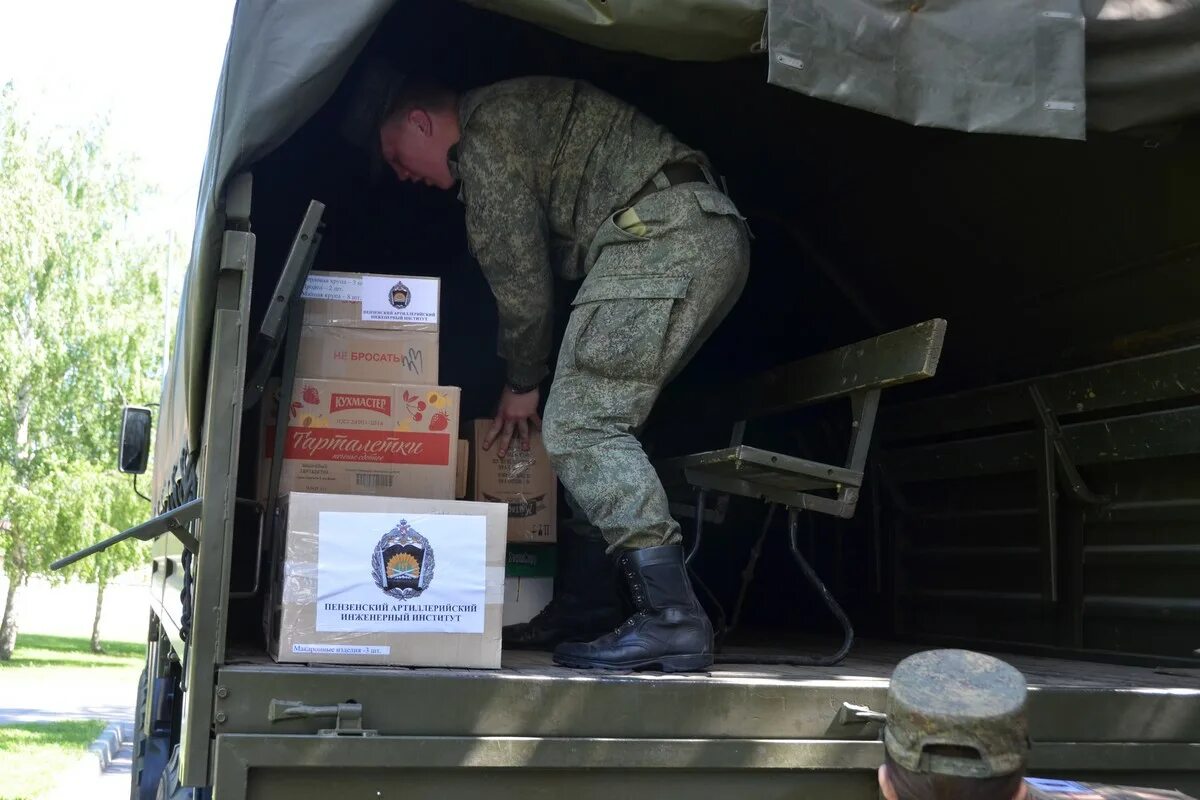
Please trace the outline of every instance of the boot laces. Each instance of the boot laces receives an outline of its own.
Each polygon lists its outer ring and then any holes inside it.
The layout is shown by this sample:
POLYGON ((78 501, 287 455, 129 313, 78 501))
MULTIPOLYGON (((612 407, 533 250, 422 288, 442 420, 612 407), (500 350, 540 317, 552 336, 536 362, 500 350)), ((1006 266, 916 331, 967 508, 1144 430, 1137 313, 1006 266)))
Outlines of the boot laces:
POLYGON ((564 602, 559 597, 552 597, 545 607, 534 616, 528 623, 533 624, 545 623, 547 620, 552 619, 558 614, 564 610, 564 602))
POLYGON ((642 584, 637 578, 636 573, 625 563, 623 572, 630 590, 634 606, 638 610, 614 630, 615 634, 619 635, 632 628, 651 615, 648 609, 648 601, 642 584))
POLYGON ((650 612, 642 610, 636 612, 614 630, 614 634, 619 635, 632 628, 642 621, 650 616, 650 612))

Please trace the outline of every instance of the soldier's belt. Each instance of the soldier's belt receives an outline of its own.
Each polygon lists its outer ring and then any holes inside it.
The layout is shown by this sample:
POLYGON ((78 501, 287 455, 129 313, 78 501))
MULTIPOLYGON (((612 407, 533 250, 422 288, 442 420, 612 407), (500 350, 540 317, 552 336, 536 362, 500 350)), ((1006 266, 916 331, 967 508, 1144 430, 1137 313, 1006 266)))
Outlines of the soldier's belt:
MULTIPOLYGON (((658 173, 665 177, 668 185, 673 186, 686 183, 707 183, 708 179, 703 169, 697 164, 693 162, 675 162, 664 165, 658 173)), ((652 179, 633 195, 629 202, 630 206, 636 205, 642 199, 666 187, 661 187, 652 179)))

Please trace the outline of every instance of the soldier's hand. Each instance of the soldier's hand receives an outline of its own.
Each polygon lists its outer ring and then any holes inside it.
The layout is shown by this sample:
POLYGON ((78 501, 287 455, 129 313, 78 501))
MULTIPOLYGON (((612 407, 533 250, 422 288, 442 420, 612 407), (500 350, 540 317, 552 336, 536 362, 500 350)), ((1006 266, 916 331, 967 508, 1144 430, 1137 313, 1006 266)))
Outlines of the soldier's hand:
POLYGON ((530 431, 541 431, 541 420, 537 412, 540 399, 540 392, 537 388, 527 393, 517 394, 506 386, 501 395, 497 414, 490 429, 483 442, 483 450, 490 450, 493 443, 499 442, 498 455, 502 458, 506 456, 515 433, 523 449, 529 449, 530 431))

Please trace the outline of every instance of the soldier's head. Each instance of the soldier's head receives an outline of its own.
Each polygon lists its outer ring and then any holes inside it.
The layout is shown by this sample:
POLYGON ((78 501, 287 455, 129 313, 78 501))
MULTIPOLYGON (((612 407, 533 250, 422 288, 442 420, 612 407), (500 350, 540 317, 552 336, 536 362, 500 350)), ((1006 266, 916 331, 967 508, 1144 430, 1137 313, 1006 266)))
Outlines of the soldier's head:
POLYGON ((878 772, 879 785, 886 800, 1025 800, 1026 790, 1023 779, 1029 743, 1025 714, 1026 686, 1023 676, 1007 663, 982 654, 960 650, 932 650, 912 656, 899 663, 892 676, 888 697, 887 720, 884 728, 885 762, 878 772))
POLYGON ((402 181, 412 181, 444 189, 453 188, 455 182, 449 166, 449 150, 460 138, 456 93, 435 82, 408 77, 393 91, 384 111, 378 133, 382 159, 402 181))

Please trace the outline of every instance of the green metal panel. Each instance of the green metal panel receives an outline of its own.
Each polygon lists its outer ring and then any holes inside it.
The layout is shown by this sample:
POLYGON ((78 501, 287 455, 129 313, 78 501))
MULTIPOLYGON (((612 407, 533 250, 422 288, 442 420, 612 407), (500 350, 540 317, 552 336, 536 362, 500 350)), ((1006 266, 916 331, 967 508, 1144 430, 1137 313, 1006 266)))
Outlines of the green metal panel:
POLYGON ((1051 375, 889 407, 880 411, 880 432, 886 441, 949 433, 1035 420, 1035 410, 1028 391, 1029 386, 1036 385, 1053 412, 1059 415, 1094 412, 1144 403, 1173 400, 1200 395, 1200 347, 1189 347, 1051 375))
MULTIPOLYGON (((492 798, 667 798, 794 798, 800 793, 819 793, 848 800, 876 799, 875 771, 883 756, 879 741, 711 739, 593 739, 482 737, 350 737, 219 735, 216 746, 215 796, 223 800, 346 797, 384 797, 399 786, 409 798, 474 798, 484 794, 492 798)), ((1198 745, 1035 745, 1030 767, 1035 774, 1109 776, 1126 773, 1141 783, 1195 790, 1198 745)))
MULTIPOLYGON (((295 720, 268 723, 267 712, 271 698, 327 706, 352 699, 363 705, 363 726, 387 735, 760 739, 873 739, 879 730, 870 724, 843 725, 838 718, 844 701, 881 710, 885 707, 886 679, 866 676, 852 666, 808 670, 805 678, 786 678, 763 668, 730 666, 728 672, 688 676, 635 675, 595 677, 557 668, 510 668, 500 672, 329 667, 278 666, 231 666, 220 669, 217 709, 224 716, 217 733, 309 734, 327 726, 327 721, 295 720)), ((1158 674, 1152 670, 1052 660, 1017 660, 1035 689, 1029 706, 1033 738, 1046 742, 1083 742, 1200 743, 1200 685, 1195 678, 1158 674), (1041 670, 1031 675, 1029 663, 1041 670)), ((888 674, 896 656, 884 654, 879 673, 888 674)))
MULTIPOLYGON (((1068 450, 1076 465, 1119 462, 1125 460, 1155 458, 1200 452, 1200 408, 1185 408, 1062 426, 1068 450)), ((1023 432, 887 451, 881 456, 890 472, 906 481, 944 480, 950 478, 1031 470, 1036 466, 1041 433, 1023 432)))
POLYGON ((363 705, 363 725, 389 735, 657 738, 700 737, 723 738, 855 738, 865 734, 834 723, 844 700, 880 709, 885 699, 885 681, 868 679, 844 685, 831 674, 829 680, 794 683, 774 679, 752 668, 732 678, 639 676, 592 678, 573 673, 552 676, 530 670, 508 669, 498 672, 436 670, 276 667, 261 668, 236 666, 221 669, 217 682, 226 692, 216 708, 226 716, 217 733, 314 733, 326 724, 317 721, 297 720, 267 724, 267 707, 272 697, 328 706, 352 698, 363 705), (394 713, 399 698, 404 697, 405 714, 394 713))
POLYGON ((217 740, 215 796, 223 800, 280 798, 381 797, 403 792, 406 798, 555 798, 610 800, 614 797, 692 800, 696 798, 793 798, 798 790, 815 791, 842 798, 875 798, 875 770, 882 757, 880 742, 715 740, 595 740, 516 738, 345 737, 220 735, 217 740))
POLYGON ((193 614, 188 649, 181 754, 181 781, 183 785, 205 785, 208 781, 215 666, 223 663, 235 499, 235 489, 247 342, 247 330, 254 257, 255 237, 250 233, 227 230, 217 291, 217 304, 209 379, 199 493, 204 500, 198 531, 200 550, 194 561, 195 580, 193 614))

